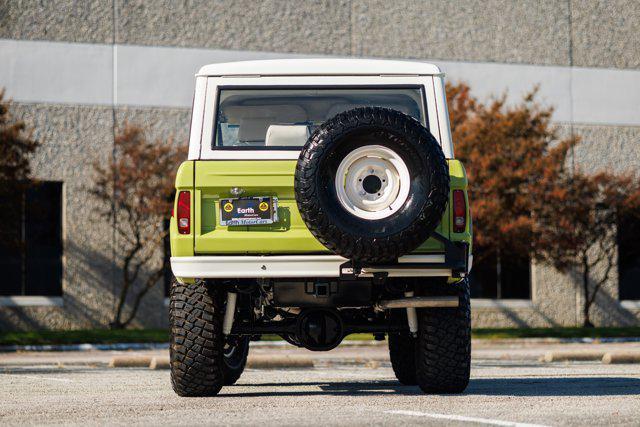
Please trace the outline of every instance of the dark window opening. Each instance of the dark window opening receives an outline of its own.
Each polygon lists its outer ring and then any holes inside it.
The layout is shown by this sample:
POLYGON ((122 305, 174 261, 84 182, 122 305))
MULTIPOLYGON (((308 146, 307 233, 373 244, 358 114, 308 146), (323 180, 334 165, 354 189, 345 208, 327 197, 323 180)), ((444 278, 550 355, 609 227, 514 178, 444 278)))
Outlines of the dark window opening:
POLYGON ((620 300, 640 300, 640 223, 637 218, 625 217, 620 217, 618 220, 618 233, 617 237, 618 249, 619 296, 620 300))
POLYGON ((529 256, 516 255, 510 254, 508 257, 502 256, 498 258, 497 253, 493 252, 476 263, 474 259, 474 264, 469 278, 472 298, 511 299, 530 299, 531 280, 530 267, 531 264, 529 256))
POLYGON ((17 191, 12 194, 2 196, 0 202, 3 211, 0 223, 0 269, 4 278, 0 291, 0 295, 11 296, 62 296, 62 257, 63 253, 62 230, 62 182, 38 182, 23 190, 17 191))

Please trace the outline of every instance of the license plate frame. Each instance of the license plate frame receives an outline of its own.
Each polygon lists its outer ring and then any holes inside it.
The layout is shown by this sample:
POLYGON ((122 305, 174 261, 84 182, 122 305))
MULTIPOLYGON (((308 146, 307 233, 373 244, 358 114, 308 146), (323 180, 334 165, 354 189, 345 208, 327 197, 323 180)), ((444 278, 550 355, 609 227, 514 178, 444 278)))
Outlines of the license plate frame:
POLYGON ((257 196, 253 197, 231 198, 220 199, 220 226, 240 226, 263 225, 269 225, 278 221, 277 208, 277 198, 269 196, 257 196), (267 208, 263 209, 265 203, 267 204, 267 208))

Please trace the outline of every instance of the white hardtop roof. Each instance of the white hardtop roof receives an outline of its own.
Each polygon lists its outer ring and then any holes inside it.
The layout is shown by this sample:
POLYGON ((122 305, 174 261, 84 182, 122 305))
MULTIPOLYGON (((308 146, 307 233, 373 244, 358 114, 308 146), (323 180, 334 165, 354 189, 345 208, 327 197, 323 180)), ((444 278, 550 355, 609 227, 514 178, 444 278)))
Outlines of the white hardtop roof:
POLYGON ((411 61, 356 59, 316 58, 307 59, 284 59, 245 61, 221 63, 206 65, 201 68, 197 75, 202 76, 285 76, 363 75, 437 75, 442 74, 439 68, 435 65, 423 62, 411 61))

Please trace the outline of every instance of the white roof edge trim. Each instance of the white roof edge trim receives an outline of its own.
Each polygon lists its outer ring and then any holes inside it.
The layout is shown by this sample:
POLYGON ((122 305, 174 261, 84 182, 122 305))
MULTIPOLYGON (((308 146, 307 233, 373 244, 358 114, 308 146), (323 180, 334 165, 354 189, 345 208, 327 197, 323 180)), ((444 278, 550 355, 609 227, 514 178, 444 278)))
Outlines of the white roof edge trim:
POLYGON ((212 64, 201 67, 196 76, 223 77, 223 76, 244 77, 275 76, 377 76, 430 76, 443 74, 438 66, 426 62, 351 58, 340 59, 336 58, 311 58, 307 59, 284 59, 241 61, 212 64))

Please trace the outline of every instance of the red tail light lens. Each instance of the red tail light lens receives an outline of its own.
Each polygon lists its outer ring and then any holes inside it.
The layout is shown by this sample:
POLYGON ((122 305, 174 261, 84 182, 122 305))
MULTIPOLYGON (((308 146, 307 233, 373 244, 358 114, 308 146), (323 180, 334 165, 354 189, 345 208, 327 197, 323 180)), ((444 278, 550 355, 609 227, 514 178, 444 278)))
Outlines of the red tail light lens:
POLYGON ((453 190, 453 231, 459 233, 465 231, 466 225, 466 204, 464 192, 463 190, 453 190))
POLYGON ((177 208, 177 216, 178 232, 181 234, 190 234, 190 191, 180 191, 178 195, 177 208))

